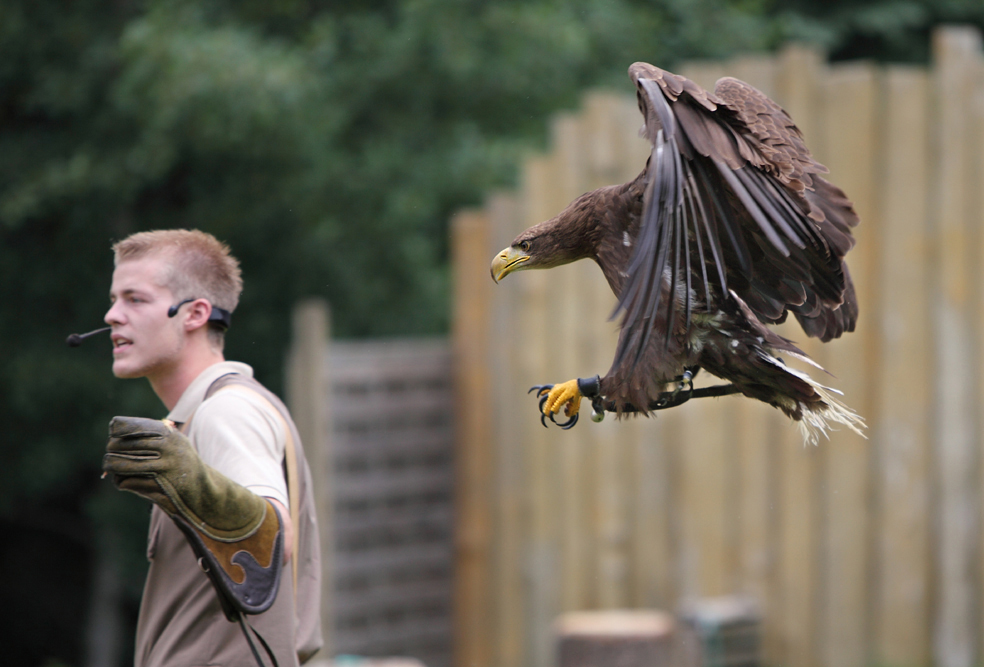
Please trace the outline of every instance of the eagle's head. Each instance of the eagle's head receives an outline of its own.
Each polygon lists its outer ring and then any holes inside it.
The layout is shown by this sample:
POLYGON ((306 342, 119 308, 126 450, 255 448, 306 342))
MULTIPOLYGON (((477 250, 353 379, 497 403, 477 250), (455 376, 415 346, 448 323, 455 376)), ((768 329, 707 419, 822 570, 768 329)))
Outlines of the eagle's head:
POLYGON ((510 246, 497 253, 491 264, 492 279, 497 282, 510 273, 520 270, 551 268, 596 255, 598 239, 598 191, 583 194, 557 216, 533 226, 517 236, 510 246))

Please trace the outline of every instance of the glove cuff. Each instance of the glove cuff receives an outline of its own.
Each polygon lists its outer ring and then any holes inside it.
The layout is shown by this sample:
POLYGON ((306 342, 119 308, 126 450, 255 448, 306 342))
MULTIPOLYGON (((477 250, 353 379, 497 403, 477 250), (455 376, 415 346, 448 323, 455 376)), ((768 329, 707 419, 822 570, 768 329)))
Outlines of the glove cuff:
POLYGON ((216 540, 190 523, 179 513, 171 517, 186 536, 202 567, 217 590, 224 613, 231 622, 237 619, 238 613, 257 614, 266 611, 276 599, 283 567, 283 539, 282 520, 279 512, 268 500, 260 499, 265 504, 265 512, 261 522, 249 535, 239 539, 216 540))

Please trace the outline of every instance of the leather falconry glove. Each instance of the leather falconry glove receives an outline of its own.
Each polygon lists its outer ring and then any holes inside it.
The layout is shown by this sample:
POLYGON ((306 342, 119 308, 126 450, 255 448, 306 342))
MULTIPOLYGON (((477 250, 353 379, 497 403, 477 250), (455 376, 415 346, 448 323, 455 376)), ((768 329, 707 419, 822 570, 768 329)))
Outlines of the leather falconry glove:
POLYGON ((132 417, 114 417, 109 426, 110 438, 103 461, 103 471, 112 474, 117 488, 135 493, 154 502, 171 517, 187 537, 203 568, 217 590, 228 620, 237 620, 238 612, 257 614, 269 609, 276 597, 283 562, 283 533, 280 514, 271 503, 203 463, 187 437, 164 421, 132 417))

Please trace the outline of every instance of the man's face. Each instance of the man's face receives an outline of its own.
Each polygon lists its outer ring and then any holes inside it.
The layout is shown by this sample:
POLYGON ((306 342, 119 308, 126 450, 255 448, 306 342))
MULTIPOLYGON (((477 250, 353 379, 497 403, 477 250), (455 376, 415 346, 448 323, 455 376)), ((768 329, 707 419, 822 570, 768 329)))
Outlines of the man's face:
POLYGON ((111 338, 113 343, 113 374, 120 378, 152 377, 166 372, 176 365, 184 342, 179 318, 168 318, 167 312, 174 299, 171 291, 160 284, 167 265, 163 257, 151 255, 142 258, 121 262, 114 271, 110 293, 111 306, 104 319, 112 328, 111 338))

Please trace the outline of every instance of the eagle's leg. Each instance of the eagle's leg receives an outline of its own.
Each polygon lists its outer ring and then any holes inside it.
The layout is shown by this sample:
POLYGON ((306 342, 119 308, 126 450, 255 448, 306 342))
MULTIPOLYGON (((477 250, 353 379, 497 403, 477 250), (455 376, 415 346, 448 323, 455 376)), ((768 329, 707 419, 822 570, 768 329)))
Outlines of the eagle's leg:
POLYGON ((650 410, 660 410, 679 406, 689 401, 694 395, 693 378, 700 372, 700 365, 686 367, 683 374, 672 381, 678 385, 671 391, 662 392, 657 399, 650 404, 650 410))
POLYGON ((660 400, 666 400, 668 404, 675 406, 680 405, 690 400, 694 391, 693 378, 700 372, 700 365, 686 367, 683 374, 674 380, 677 386, 669 395, 663 394, 666 398, 660 400))
POLYGON ((585 397, 592 399, 597 398, 600 385, 599 377, 575 379, 556 385, 541 385, 531 388, 529 392, 536 391, 536 395, 540 398, 539 407, 541 414, 541 423, 546 426, 546 417, 565 430, 572 428, 578 421, 581 400, 585 397), (557 423, 553 416, 560 411, 561 407, 569 418, 567 422, 557 423))

